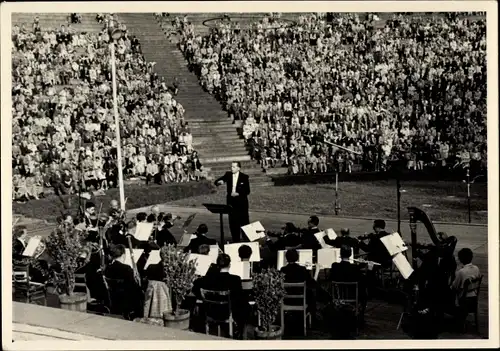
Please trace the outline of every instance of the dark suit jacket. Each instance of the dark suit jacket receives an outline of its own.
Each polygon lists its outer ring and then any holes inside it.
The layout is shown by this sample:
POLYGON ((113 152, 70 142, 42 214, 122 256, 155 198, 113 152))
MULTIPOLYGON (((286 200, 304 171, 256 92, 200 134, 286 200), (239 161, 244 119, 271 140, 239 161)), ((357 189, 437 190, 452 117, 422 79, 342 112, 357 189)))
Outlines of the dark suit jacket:
POLYGON ((390 234, 384 231, 377 234, 371 234, 369 241, 367 244, 361 241, 359 244, 361 249, 367 253, 367 259, 378 263, 382 264, 383 267, 390 267, 392 263, 392 259, 389 253, 384 245, 380 239, 385 236, 390 234))
POLYGON ((172 234, 166 226, 163 226, 161 230, 159 230, 156 234, 156 242, 157 244, 160 248, 166 245, 173 244, 177 247, 177 242, 173 235, 172 234))
POLYGON ((314 279, 312 277, 310 272, 304 267, 296 263, 288 263, 286 266, 282 267, 280 271, 285 274, 285 283, 295 283, 306 282, 307 287, 313 287, 314 283, 314 279))
POLYGON ((233 315, 236 319, 244 319, 249 311, 248 301, 246 299, 246 294, 243 294, 241 278, 239 276, 233 275, 227 272, 214 272, 198 279, 197 280, 193 287, 193 292, 198 299, 201 299, 201 289, 220 291, 230 291, 230 296, 233 315))
POLYGON ((134 279, 133 271, 131 267, 118 261, 113 261, 105 270, 105 277, 115 280, 123 280, 123 283, 113 282, 110 288, 113 309, 113 313, 121 313, 133 311, 139 311, 143 300, 143 296, 141 288, 134 279))
POLYGON ((359 254, 359 242, 357 239, 347 235, 348 236, 339 236, 333 240, 330 240, 327 235, 324 238, 325 243, 329 245, 333 246, 337 248, 341 248, 343 246, 348 246, 352 248, 355 255, 359 254))
POLYGON ((287 235, 279 238, 276 242, 272 242, 271 240, 268 240, 267 243, 268 246, 271 250, 276 252, 282 250, 286 250, 287 247, 296 247, 302 244, 302 240, 301 239, 298 235, 294 234, 287 234, 287 235))
POLYGON ((199 246, 204 245, 217 245, 217 241, 214 239, 209 238, 204 235, 198 235, 197 237, 192 239, 187 247, 184 248, 184 252, 198 253, 199 246))
POLYGON ((338 282, 358 282, 358 291, 360 299, 366 297, 366 285, 365 279, 359 267, 356 265, 346 261, 342 261, 339 263, 336 262, 332 264, 330 272, 330 280, 338 282))
POLYGON ((222 181, 226 184, 227 188, 227 204, 232 206, 235 211, 248 211, 248 196, 250 193, 249 176, 239 171, 238 180, 236 186, 236 192, 240 195, 236 197, 231 196, 233 184, 233 176, 232 172, 226 172, 222 177, 218 178, 215 182, 217 185, 217 182, 222 181))
POLYGON ((318 250, 322 248, 321 245, 314 235, 321 231, 317 228, 311 228, 313 229, 308 229, 304 231, 301 237, 302 245, 301 249, 312 249, 313 251, 313 255, 315 256, 318 250))

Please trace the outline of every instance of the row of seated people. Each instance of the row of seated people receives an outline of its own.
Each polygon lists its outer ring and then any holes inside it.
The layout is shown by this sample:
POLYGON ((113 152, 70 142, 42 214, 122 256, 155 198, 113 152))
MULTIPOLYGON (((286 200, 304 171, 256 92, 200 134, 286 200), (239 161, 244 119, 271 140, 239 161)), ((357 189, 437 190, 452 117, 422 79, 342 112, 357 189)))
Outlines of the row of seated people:
MULTIPOLYGON (((485 19, 461 17, 395 15, 382 26, 374 26, 371 17, 364 19, 358 14, 336 14, 327 21, 324 14, 303 14, 292 27, 283 23, 277 14, 263 17, 252 30, 241 30, 237 19, 228 18, 206 35, 196 33, 187 19, 178 28, 182 34, 179 46, 190 65, 199 77, 200 84, 223 103, 231 117, 243 120, 243 133, 265 166, 292 165, 290 173, 305 173, 324 172, 324 167, 314 169, 310 151, 305 153, 296 145, 304 140, 309 150, 321 146, 321 140, 327 140, 362 152, 362 159, 355 157, 352 161, 362 164, 364 170, 385 170, 388 159, 395 158, 406 160, 408 168, 417 169, 444 165, 451 168, 457 162, 485 168, 486 158, 486 93, 484 84, 486 77, 486 32, 485 19)), ((329 149, 321 154, 327 158, 340 156, 345 159, 350 157, 329 149)))
POLYGON ((191 132, 184 121, 184 107, 174 99, 178 89, 178 81, 171 86, 154 72, 152 63, 145 60, 139 41, 129 33, 123 23, 116 24, 116 18, 110 15, 105 17, 106 26, 98 33, 77 33, 69 24, 53 29, 41 28, 36 17, 32 31, 23 26, 14 26, 12 35, 13 47, 13 82, 12 87, 13 109, 13 200, 26 201, 40 198, 53 188, 56 193, 63 193, 67 189, 61 185, 60 178, 71 176, 78 181, 74 174, 83 167, 85 183, 104 190, 109 186, 116 186, 116 166, 115 127, 113 115, 108 24, 114 24, 124 31, 124 35, 116 42, 116 69, 118 112, 123 121, 121 133, 125 171, 126 177, 156 175, 155 164, 159 168, 164 165, 168 173, 164 181, 177 182, 195 179, 195 171, 200 171, 201 166, 187 157, 193 152, 191 132), (165 163, 165 157, 174 158, 165 163))
MULTIPOLYGON (((105 250, 109 255, 109 263, 104 272, 105 278, 113 280, 122 280, 124 284, 121 289, 128 292, 119 296, 113 296, 113 312, 121 314, 130 319, 144 317, 161 317, 161 311, 152 312, 151 309, 144 310, 144 302, 152 298, 152 292, 147 290, 151 281, 162 281, 164 272, 161 263, 146 266, 150 253, 165 245, 177 245, 177 241, 170 231, 176 219, 173 215, 160 213, 152 214, 141 213, 136 216, 136 223, 158 221, 158 225, 148 242, 141 242, 128 233, 128 228, 120 225, 114 228, 106 236, 110 246, 105 250), (144 250, 137 262, 137 271, 143 280, 137 282, 132 268, 124 262, 129 236, 134 248, 140 248, 144 250)), ((307 232, 318 232, 319 219, 313 215, 309 220, 308 227, 300 236, 297 230, 290 222, 284 227, 284 235, 275 242, 267 236, 260 244, 262 262, 252 262, 252 273, 276 265, 276 255, 278 251, 287 249, 285 256, 287 263, 281 270, 285 275, 285 282, 291 283, 302 282, 306 283, 308 312, 315 318, 317 301, 324 302, 332 299, 330 294, 317 281, 317 274, 313 278, 312 272, 299 263, 297 248, 311 247, 319 249, 308 236, 307 232)), ((329 242, 332 246, 340 248, 341 261, 332 264, 328 281, 357 282, 359 291, 359 301, 362 317, 374 283, 373 271, 364 269, 350 260, 352 251, 359 253, 359 249, 368 252, 369 258, 383 263, 387 252, 381 253, 379 239, 385 232, 385 222, 377 220, 374 225, 375 233, 366 244, 350 236, 348 229, 343 229, 340 236, 329 242)), ((201 299, 200 289, 219 290, 232 290, 234 299, 233 305, 236 309, 234 315, 240 336, 247 330, 243 327, 249 322, 251 309, 247 302, 241 304, 241 297, 251 298, 251 294, 242 292, 242 278, 228 273, 231 259, 228 255, 220 254, 216 263, 209 268, 207 275, 196 280, 192 293, 192 299, 187 299, 188 308, 192 309, 194 305, 193 299, 201 299)), ((463 266, 457 273, 451 282, 442 283, 424 284, 431 286, 428 290, 440 296, 448 296, 439 301, 454 306, 454 298, 463 288, 466 281, 479 275, 478 266, 471 265, 472 253, 468 248, 460 251, 458 257, 463 266), (438 291, 444 287, 446 291, 438 291)), ((95 300, 106 301, 109 297, 104 289, 98 252, 87 257, 88 263, 80 270, 85 273, 90 294, 95 300)), ((218 245, 217 240, 207 237, 208 227, 201 223, 188 245, 182 248, 185 252, 208 254, 211 245, 218 245)), ((239 258, 243 261, 248 260, 252 254, 250 246, 245 244, 239 247, 239 258)), ((432 266, 425 264, 418 279, 424 281, 435 279, 429 272, 432 266)), ((429 294, 422 294, 429 302, 433 308, 437 308, 434 298, 429 299, 429 294)), ((43 277, 34 275, 33 279, 43 281, 43 277)), ((66 216, 66 223, 72 222, 71 216, 66 216)), ((459 316, 463 318, 464 309, 459 310, 459 316)), ((86 212, 92 212, 92 203, 86 212)), ((90 240, 96 241, 96 237, 89 236, 90 240)), ((330 240, 325 236, 324 241, 330 240)))

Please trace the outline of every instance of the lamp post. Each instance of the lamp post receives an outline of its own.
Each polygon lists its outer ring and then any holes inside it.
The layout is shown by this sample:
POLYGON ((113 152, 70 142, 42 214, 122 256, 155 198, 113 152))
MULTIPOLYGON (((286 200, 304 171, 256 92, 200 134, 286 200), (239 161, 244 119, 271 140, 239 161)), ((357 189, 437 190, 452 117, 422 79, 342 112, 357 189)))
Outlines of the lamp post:
POLYGON ((117 92, 116 79, 116 68, 115 49, 115 45, 116 41, 120 39, 123 35, 123 31, 110 25, 109 29, 109 33, 111 40, 110 46, 111 56, 112 78, 113 105, 115 125, 117 155, 118 181, 120 199, 120 206, 123 211, 125 210, 125 199, 123 179, 122 153, 121 150, 120 125, 118 110, 117 92))
POLYGON ((463 180, 463 182, 467 184, 467 195, 468 215, 468 223, 471 223, 471 195, 470 190, 471 184, 474 184, 476 180, 477 179, 483 176, 484 175, 478 175, 471 180, 470 179, 470 171, 468 167, 466 170, 466 180, 463 180))

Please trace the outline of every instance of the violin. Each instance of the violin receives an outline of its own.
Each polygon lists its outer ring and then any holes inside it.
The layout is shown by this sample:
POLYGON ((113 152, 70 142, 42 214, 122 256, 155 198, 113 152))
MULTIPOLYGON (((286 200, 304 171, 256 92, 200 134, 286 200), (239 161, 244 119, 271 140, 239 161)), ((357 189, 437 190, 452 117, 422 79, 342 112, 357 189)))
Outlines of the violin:
POLYGON ((358 240, 361 241, 367 240, 372 238, 373 234, 369 233, 370 234, 365 234, 357 237, 358 240))

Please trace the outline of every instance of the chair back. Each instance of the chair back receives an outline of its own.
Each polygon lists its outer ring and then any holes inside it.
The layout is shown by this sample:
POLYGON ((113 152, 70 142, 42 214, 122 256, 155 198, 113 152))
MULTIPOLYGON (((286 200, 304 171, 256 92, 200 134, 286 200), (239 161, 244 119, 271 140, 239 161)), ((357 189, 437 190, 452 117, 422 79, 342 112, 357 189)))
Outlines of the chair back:
POLYGON ((296 306, 300 305, 304 306, 304 310, 306 307, 306 282, 292 283, 287 283, 285 282, 283 286, 285 290, 285 294, 282 305, 286 307, 287 306, 296 306))
POLYGON ((18 283, 22 283, 29 284, 29 264, 27 264, 17 263, 13 265, 13 281, 15 284, 18 283))
POLYGON ((86 275, 83 273, 75 273, 75 286, 74 291, 77 292, 83 292, 87 293, 88 291, 86 281, 86 275))
POLYGON ((354 303, 356 304, 356 310, 358 306, 359 297, 358 282, 342 282, 332 281, 332 296, 334 301, 351 304, 354 303))
POLYGON ((216 290, 200 289, 200 293, 204 304, 205 309, 206 317, 215 321, 225 322, 232 317, 231 296, 229 290, 225 290, 221 291, 216 290))

